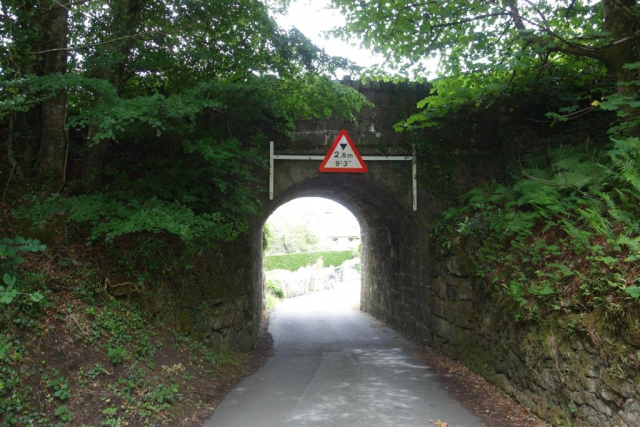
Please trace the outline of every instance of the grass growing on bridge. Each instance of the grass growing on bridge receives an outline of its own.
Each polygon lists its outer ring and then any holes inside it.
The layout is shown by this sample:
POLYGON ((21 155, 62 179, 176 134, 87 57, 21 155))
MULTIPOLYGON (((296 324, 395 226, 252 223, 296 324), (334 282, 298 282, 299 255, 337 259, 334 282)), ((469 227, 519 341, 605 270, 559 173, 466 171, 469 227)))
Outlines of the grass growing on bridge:
POLYGON ((353 250, 344 250, 342 251, 324 251, 314 252, 296 253, 267 256, 265 257, 264 266, 267 271, 278 269, 283 269, 291 271, 295 271, 302 267, 314 264, 319 258, 323 258, 323 265, 327 266, 331 265, 335 266, 339 266, 345 261, 353 258, 353 250))

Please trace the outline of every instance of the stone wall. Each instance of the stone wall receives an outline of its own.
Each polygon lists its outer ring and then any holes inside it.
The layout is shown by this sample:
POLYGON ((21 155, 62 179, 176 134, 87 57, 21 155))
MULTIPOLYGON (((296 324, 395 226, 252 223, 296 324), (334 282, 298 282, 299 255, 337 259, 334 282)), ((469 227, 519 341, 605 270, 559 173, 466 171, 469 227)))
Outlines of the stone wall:
POLYGON ((369 311, 402 331, 414 340, 462 361, 505 390, 540 416, 556 426, 625 427, 640 427, 640 374, 637 369, 629 366, 623 355, 629 354, 640 360, 640 346, 631 337, 626 339, 609 331, 595 329, 590 333, 564 324, 537 324, 515 321, 513 304, 488 288, 472 275, 475 270, 473 262, 460 243, 446 252, 434 253, 428 257, 430 268, 428 279, 412 290, 400 289, 387 295, 370 294, 369 311), (600 340, 597 346, 593 338, 594 332, 600 340), (410 301, 409 296, 413 296, 419 304, 410 301))
POLYGON ((300 267, 296 272, 285 270, 272 270, 265 273, 267 283, 271 282, 283 291, 284 298, 291 298, 326 290, 334 289, 335 285, 342 282, 342 270, 331 266, 325 268, 314 266, 300 267))
POLYGON ((401 330, 410 337, 418 337, 427 334, 431 327, 431 307, 427 302, 428 264, 422 262, 428 255, 428 235, 418 227, 407 224, 397 225, 381 222, 363 232, 362 255, 362 286, 361 309, 401 330))
POLYGON ((247 254, 251 252, 249 236, 245 238, 225 245, 221 248, 206 250, 190 261, 191 265, 177 266, 163 277, 156 278, 153 287, 142 294, 143 305, 166 324, 192 336, 216 348, 247 351, 252 347, 257 337, 262 308, 261 289, 254 289, 252 265, 248 261, 247 254))

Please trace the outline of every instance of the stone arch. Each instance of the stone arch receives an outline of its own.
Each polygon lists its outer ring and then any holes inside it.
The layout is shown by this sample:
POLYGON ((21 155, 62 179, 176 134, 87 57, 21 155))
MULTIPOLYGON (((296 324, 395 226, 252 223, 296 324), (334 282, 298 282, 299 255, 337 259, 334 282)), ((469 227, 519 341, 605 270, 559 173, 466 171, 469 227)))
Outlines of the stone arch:
POLYGON ((276 209, 289 201, 302 197, 322 197, 338 202, 351 211, 360 223, 362 238, 362 274, 361 309, 382 320, 403 330, 410 336, 417 338, 424 335, 424 331, 418 331, 431 316, 423 311, 430 309, 425 296, 421 294, 429 278, 423 260, 427 258, 428 243, 420 216, 413 211, 401 195, 380 182, 365 176, 350 174, 317 174, 312 177, 293 183, 276 196, 274 200, 267 203, 263 213, 253 227, 258 241, 253 245, 257 250, 252 257, 259 266, 257 281, 263 284, 262 269, 262 228, 267 219, 276 209))

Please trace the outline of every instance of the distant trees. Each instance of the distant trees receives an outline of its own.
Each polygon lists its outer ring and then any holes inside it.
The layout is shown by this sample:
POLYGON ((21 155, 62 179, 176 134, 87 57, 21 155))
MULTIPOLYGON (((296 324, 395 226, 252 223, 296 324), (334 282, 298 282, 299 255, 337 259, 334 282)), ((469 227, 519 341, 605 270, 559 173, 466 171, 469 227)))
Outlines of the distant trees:
POLYGON ((275 254, 286 253, 307 252, 316 250, 319 239, 310 229, 306 223, 286 223, 274 221, 265 225, 269 231, 269 245, 267 249, 268 253, 275 254))

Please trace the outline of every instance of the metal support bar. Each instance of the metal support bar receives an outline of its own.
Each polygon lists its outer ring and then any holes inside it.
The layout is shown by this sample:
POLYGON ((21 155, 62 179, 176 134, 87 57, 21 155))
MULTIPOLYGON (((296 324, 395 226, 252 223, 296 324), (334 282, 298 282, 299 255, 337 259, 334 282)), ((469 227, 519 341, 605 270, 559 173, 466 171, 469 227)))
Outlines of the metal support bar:
POLYGON ((269 186, 269 199, 273 201, 274 193, 274 172, 275 174, 274 167, 274 141, 270 141, 270 165, 269 186))
POLYGON ((323 160, 325 156, 317 155, 274 155, 273 158, 279 160, 323 160))
MULTIPOLYGON (((274 155, 274 142, 270 141, 270 163, 269 186, 269 199, 273 201, 274 193, 274 176, 275 172, 274 165, 274 160, 303 160, 315 161, 322 160, 326 157, 322 155, 274 155)), ((413 205, 413 210, 417 212, 417 166, 414 147, 413 156, 362 156, 363 161, 412 161, 412 183, 413 205)))
POLYGON ((413 205, 413 210, 417 212, 417 168, 416 151, 414 146, 413 150, 412 163, 412 177, 413 205))
MULTIPOLYGON (((322 160, 326 157, 323 155, 273 155, 273 159, 278 160, 322 160)), ((362 156, 362 159, 366 161, 410 161, 414 158, 411 156, 362 156)))

